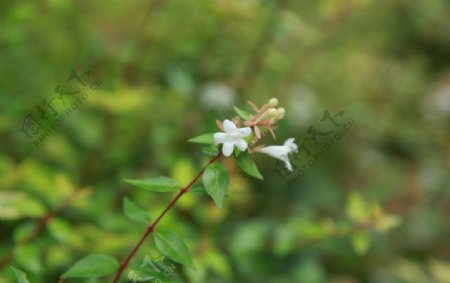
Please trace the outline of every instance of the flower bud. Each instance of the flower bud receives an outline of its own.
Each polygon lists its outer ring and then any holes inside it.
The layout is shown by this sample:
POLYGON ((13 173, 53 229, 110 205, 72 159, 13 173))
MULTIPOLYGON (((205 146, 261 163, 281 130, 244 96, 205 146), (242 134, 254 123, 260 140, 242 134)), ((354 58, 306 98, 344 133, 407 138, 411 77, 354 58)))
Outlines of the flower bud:
POLYGON ((277 115, 276 113, 277 119, 282 119, 285 115, 285 111, 286 113, 285 109, 281 107, 282 108, 278 108, 277 111, 277 115))
POLYGON ((275 108, 271 108, 267 110, 254 122, 257 123, 258 123, 264 120, 274 118, 272 117, 276 117, 277 113, 277 110, 275 108))
POLYGON ((277 116, 278 111, 274 108, 271 108, 267 110, 267 117, 273 118, 277 116))
POLYGON ((278 105, 278 99, 276 98, 271 98, 268 103, 270 107, 274 107, 278 105))

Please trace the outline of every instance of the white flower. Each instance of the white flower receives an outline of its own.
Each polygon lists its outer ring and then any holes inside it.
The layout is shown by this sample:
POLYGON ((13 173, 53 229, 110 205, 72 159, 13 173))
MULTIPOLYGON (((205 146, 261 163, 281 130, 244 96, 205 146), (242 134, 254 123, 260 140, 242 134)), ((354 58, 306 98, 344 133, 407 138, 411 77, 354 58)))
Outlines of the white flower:
POLYGON ((267 154, 284 162, 286 167, 289 171, 293 170, 292 166, 288 158, 288 154, 293 152, 297 153, 298 151, 298 146, 294 143, 295 139, 293 138, 289 138, 291 139, 286 140, 284 144, 283 145, 275 146, 270 146, 261 148, 256 150, 256 151, 267 154))
POLYGON ((212 82, 206 84, 202 89, 200 99, 202 104, 206 107, 210 109, 216 109, 220 110, 222 109, 226 109, 232 106, 236 96, 235 90, 228 85, 223 83, 217 82, 212 82))
POLYGON ((237 128, 235 124, 231 121, 226 119, 223 123, 224 130, 225 132, 214 133, 214 140, 216 144, 223 143, 222 151, 224 156, 229 157, 233 152, 235 144, 241 151, 245 151, 248 147, 248 143, 243 139, 251 134, 251 128, 249 127, 241 128, 237 128))

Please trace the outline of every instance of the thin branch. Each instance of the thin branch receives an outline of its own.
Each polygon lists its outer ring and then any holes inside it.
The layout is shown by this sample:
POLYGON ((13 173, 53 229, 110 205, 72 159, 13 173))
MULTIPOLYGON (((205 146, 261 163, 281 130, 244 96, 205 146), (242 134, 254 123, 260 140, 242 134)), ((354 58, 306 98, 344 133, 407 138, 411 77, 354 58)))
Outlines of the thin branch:
POLYGON ((220 152, 206 164, 197 175, 186 187, 182 188, 176 196, 167 206, 159 216, 147 229, 144 234, 139 241, 134 247, 130 253, 127 257, 121 264, 113 280, 113 283, 117 283, 119 280, 122 274, 128 265, 131 260, 140 248, 146 239, 154 230, 156 226, 170 209, 173 207, 180 197, 188 191, 198 180, 202 176, 206 169, 209 165, 215 162, 222 156, 222 152, 220 152))
MULTIPOLYGON (((71 204, 78 196, 83 190, 77 190, 70 195, 63 203, 53 210, 49 211, 44 215, 40 218, 31 231, 23 238, 16 244, 19 246, 24 245, 39 235, 46 226, 48 222, 52 219, 71 204)), ((12 249, 11 251, 0 260, 0 270, 6 267, 14 258, 14 253, 12 249)))

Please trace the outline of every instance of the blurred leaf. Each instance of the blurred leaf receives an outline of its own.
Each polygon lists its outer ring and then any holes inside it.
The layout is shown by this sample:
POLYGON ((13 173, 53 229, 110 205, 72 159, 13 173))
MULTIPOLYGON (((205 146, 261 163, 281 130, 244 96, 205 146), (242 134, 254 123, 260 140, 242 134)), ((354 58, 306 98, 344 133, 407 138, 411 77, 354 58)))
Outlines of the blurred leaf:
POLYGON ((35 274, 37 274, 41 272, 43 268, 43 261, 41 257, 42 255, 38 248, 38 246, 32 243, 28 243, 23 245, 20 245, 14 248, 15 262, 26 270, 35 274))
POLYGON ((373 204, 371 208, 373 217, 375 220, 375 228, 379 230, 381 232, 386 232, 397 227, 401 224, 401 220, 399 217, 391 215, 385 214, 381 207, 378 203, 374 204, 373 204))
POLYGON ((70 239, 74 234, 69 223, 66 221, 60 218, 54 218, 48 223, 47 227, 50 234, 56 239, 60 241, 66 241, 70 239))
POLYGON ((218 207, 221 209, 223 208, 223 199, 225 195, 229 183, 229 179, 228 174, 224 166, 218 162, 207 167, 204 173, 203 178, 203 183, 205 188, 208 193, 213 199, 218 207))
POLYGON ((273 250, 276 255, 280 256, 284 256, 286 255, 294 249, 297 243, 296 242, 298 235, 292 227, 290 227, 289 223, 278 227, 274 231, 274 237, 273 250))
POLYGON ((116 271, 119 267, 118 262, 112 257, 100 254, 91 254, 82 259, 77 262, 67 271, 62 275, 62 278, 83 278, 98 277, 110 274, 116 271))
POLYGON ((358 192, 351 192, 346 206, 346 212, 348 217, 353 221, 357 223, 363 223, 369 220, 370 214, 370 208, 369 206, 358 192))
POLYGON ((209 146, 203 147, 202 151, 203 153, 204 154, 209 157, 213 157, 217 155, 219 152, 219 148, 215 145, 211 145, 209 146))
POLYGON ((137 205, 126 197, 123 200, 123 211, 124 213, 130 220, 138 222, 145 224, 149 223, 151 219, 150 213, 146 210, 137 205))
POLYGON ((450 263, 448 262, 447 262, 434 259, 430 261, 430 272, 435 279, 437 283, 446 283, 450 282, 450 263))
POLYGON ((240 155, 236 157, 237 162, 239 166, 243 171, 249 175, 257 178, 261 180, 263 180, 264 179, 253 160, 251 155, 246 151, 240 154, 240 155))
POLYGON ((4 191, 6 192, 0 192, 0 219, 5 219, 9 220, 18 219, 25 217, 37 217, 41 216, 45 213, 45 209, 43 205, 38 201, 34 198, 22 192, 4 191))
POLYGON ((196 170, 195 166, 191 160, 185 157, 181 157, 177 159, 175 163, 172 167, 170 177, 171 177, 179 184, 188 184, 193 178, 196 174, 196 170))
POLYGON ((363 255, 367 253, 370 247, 370 239, 366 232, 358 232, 353 234, 351 239, 353 247, 356 253, 360 255, 363 255))
POLYGON ((269 222, 261 220, 255 220, 257 221, 248 222, 240 224, 234 232, 230 244, 230 248, 233 254, 238 258, 252 254, 257 254, 263 247, 267 245, 271 234, 272 228, 269 222))
POLYGON ((237 107, 238 106, 233 106, 233 107, 237 114, 243 118, 245 120, 250 120, 251 118, 251 114, 248 112, 237 107))
POLYGON ((195 193, 193 194, 201 195, 205 196, 209 194, 208 193, 205 188, 201 183, 198 183, 194 185, 189 191, 190 192, 195 193))
POLYGON ((14 241, 17 243, 24 240, 25 239, 30 235, 35 228, 36 224, 36 223, 31 222, 28 222, 21 224, 16 228, 15 229, 13 235, 14 241))
POLYGON ((191 256, 188 249, 186 245, 175 233, 169 232, 164 231, 162 232, 154 232, 153 236, 155 240, 156 247, 166 256, 175 261, 179 263, 187 265, 194 269, 195 269, 191 256))
POLYGON ((294 275, 297 280, 299 280, 295 282, 310 283, 317 283, 328 282, 328 280, 325 280, 325 273, 322 266, 321 266, 317 260, 310 259, 306 259, 301 261, 297 264, 298 266, 295 271, 295 275, 294 275))
POLYGON ((203 260, 205 264, 205 265, 209 266, 209 268, 217 273, 222 278, 226 279, 230 279, 232 274, 232 272, 226 256, 219 251, 221 250, 213 249, 209 249, 205 254, 203 260))
POLYGON ((179 190, 179 187, 176 181, 167 177, 161 176, 153 178, 140 180, 136 180, 124 179, 124 181, 128 183, 143 189, 152 191, 157 192, 170 192, 179 190))
POLYGON ((208 134, 203 134, 199 136, 189 139, 188 142, 195 143, 210 144, 214 144, 214 133, 206 133, 208 134))
POLYGON ((10 266, 10 268, 14 273, 17 280, 17 283, 30 283, 30 282, 27 277, 26 273, 12 266, 10 266))

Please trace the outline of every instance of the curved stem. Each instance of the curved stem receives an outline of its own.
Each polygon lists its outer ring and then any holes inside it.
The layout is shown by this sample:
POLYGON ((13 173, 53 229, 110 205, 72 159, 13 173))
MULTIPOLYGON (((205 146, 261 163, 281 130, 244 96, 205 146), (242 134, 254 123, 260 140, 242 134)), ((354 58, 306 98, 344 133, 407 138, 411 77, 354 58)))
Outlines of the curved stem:
POLYGON ((161 220, 167 212, 171 209, 181 196, 187 192, 198 180, 202 176, 206 169, 209 165, 215 162, 222 156, 222 152, 220 152, 206 164, 196 176, 186 187, 182 188, 176 196, 167 206, 153 223, 148 227, 143 235, 139 241, 134 247, 130 253, 127 257, 121 264, 113 279, 113 283, 117 283, 119 280, 123 272, 129 264, 129 263, 146 239, 154 230, 156 226, 161 220))
MULTIPOLYGON (((77 190, 70 195, 63 203, 53 210, 51 210, 42 216, 37 222, 29 233, 17 243, 17 246, 21 246, 29 242, 39 235, 49 222, 66 208, 71 205, 71 204, 79 195, 83 191, 77 190)), ((3 258, 0 259, 0 271, 8 265, 14 258, 14 253, 12 249, 10 252, 6 254, 3 258)))

